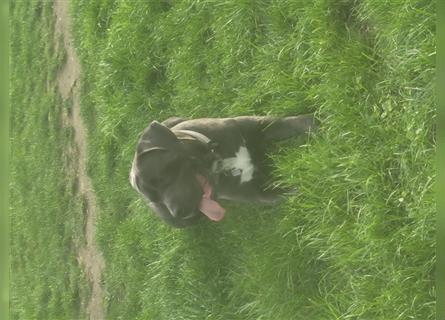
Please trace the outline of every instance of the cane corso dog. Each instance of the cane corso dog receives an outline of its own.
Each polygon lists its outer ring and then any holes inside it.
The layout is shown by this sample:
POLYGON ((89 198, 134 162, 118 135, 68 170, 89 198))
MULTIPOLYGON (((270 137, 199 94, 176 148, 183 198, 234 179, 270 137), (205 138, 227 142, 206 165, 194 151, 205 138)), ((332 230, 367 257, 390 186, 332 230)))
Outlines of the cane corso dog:
POLYGON ((277 203, 283 196, 283 189, 271 187, 271 171, 270 160, 266 155, 266 147, 276 141, 304 135, 315 129, 317 122, 312 114, 303 115, 279 118, 267 116, 244 116, 232 118, 208 118, 188 120, 177 118, 170 118, 163 122, 153 121, 143 132, 138 143, 130 174, 130 182, 133 188, 139 192, 158 216, 169 225, 180 228, 195 224, 204 217, 214 221, 219 221, 224 218, 225 210, 217 201, 220 199, 267 204, 277 203))

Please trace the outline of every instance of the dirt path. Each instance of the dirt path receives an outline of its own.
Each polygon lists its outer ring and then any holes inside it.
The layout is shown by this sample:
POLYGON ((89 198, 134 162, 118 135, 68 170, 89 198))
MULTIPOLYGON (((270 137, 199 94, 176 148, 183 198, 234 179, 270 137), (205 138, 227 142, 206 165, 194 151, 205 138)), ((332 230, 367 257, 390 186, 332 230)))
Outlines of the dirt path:
POLYGON ((80 113, 80 76, 81 70, 79 60, 75 52, 73 45, 73 38, 71 34, 71 18, 69 15, 69 6, 70 2, 65 0, 56 0, 54 3, 54 13, 56 18, 55 29, 56 38, 61 34, 63 38, 64 49, 67 57, 65 65, 61 68, 57 76, 57 83, 60 94, 64 100, 71 99, 73 103, 72 108, 72 115, 63 120, 75 129, 75 142, 78 152, 77 174, 79 183, 79 192, 86 200, 87 206, 86 210, 87 214, 85 231, 86 243, 85 247, 79 249, 78 256, 78 260, 83 266, 90 282, 92 286, 92 293, 88 304, 87 311, 89 318, 95 320, 104 319, 104 307, 103 303, 104 293, 101 284, 101 277, 105 264, 102 255, 97 246, 95 239, 95 226, 98 214, 98 208, 95 194, 93 190, 91 180, 87 173, 86 162, 87 164, 87 150, 86 131, 80 113))

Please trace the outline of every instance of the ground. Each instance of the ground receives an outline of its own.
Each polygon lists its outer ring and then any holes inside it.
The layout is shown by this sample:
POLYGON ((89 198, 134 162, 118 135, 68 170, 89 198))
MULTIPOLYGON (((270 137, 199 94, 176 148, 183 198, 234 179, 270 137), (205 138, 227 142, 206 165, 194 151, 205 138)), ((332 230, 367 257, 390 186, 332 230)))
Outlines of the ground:
POLYGON ((69 15, 69 2, 61 0, 54 1, 55 25, 55 37, 62 35, 64 47, 57 50, 65 50, 67 55, 65 63, 57 75, 57 83, 60 94, 64 100, 72 100, 72 114, 63 118, 66 120, 64 125, 73 127, 78 156, 77 174, 79 183, 78 190, 79 194, 83 195, 86 200, 86 210, 87 214, 85 231, 86 243, 85 247, 79 248, 78 259, 85 269, 89 280, 92 284, 92 290, 87 310, 90 319, 104 319, 104 310, 103 303, 104 295, 101 283, 102 270, 105 266, 105 262, 97 245, 95 237, 95 232, 97 217, 99 213, 95 194, 92 185, 91 180, 87 173, 87 150, 86 131, 81 117, 80 106, 80 80, 81 66, 73 45, 71 30, 71 18, 69 15))

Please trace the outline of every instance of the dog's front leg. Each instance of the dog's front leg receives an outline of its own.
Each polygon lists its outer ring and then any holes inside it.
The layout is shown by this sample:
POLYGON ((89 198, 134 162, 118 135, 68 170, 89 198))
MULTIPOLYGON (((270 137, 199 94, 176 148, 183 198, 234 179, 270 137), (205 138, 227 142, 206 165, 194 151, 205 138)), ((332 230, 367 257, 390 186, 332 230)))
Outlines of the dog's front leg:
POLYGON ((283 190, 278 189, 274 189, 262 190, 254 185, 250 185, 246 184, 241 188, 235 190, 237 191, 229 190, 225 190, 218 194, 219 198, 232 201, 244 203, 257 203, 267 205, 279 204, 285 200, 285 198, 283 195, 283 190))
POLYGON ((281 118, 269 119, 265 118, 262 122, 263 127, 262 130, 264 134, 264 138, 267 140, 282 140, 303 135, 315 130, 318 126, 318 121, 313 114, 307 114, 305 115, 293 116, 281 118))

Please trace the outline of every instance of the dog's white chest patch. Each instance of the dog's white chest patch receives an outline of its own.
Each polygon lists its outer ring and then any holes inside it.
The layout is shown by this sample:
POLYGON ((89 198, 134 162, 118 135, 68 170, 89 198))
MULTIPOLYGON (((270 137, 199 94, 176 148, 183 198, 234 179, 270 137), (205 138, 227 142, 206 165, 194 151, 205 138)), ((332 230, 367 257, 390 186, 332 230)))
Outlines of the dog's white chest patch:
POLYGON ((246 147, 242 146, 235 155, 235 157, 223 159, 222 162, 222 169, 225 171, 231 171, 232 175, 236 176, 240 175, 240 183, 248 182, 252 179, 255 168, 253 164, 249 153, 246 147))

